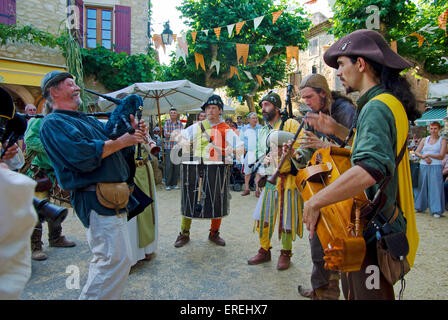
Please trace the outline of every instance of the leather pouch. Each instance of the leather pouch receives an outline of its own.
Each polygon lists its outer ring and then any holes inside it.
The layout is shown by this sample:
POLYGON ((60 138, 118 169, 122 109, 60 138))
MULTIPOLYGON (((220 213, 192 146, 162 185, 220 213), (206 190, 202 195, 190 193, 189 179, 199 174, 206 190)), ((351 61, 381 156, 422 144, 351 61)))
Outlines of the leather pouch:
POLYGON ((35 180, 37 183, 36 187, 35 188, 35 192, 42 192, 49 191, 53 185, 50 179, 46 176, 43 177, 35 180))
POLYGON ((410 266, 406 257, 409 252, 409 245, 405 233, 401 232, 395 233, 383 236, 381 238, 377 243, 377 254, 379 267, 383 275, 390 284, 393 285, 399 280, 403 278, 410 270, 410 266))
POLYGON ((125 181, 120 183, 97 183, 96 188, 96 192, 97 198, 101 205, 107 208, 115 210, 118 215, 120 209, 124 209, 127 205, 129 201, 130 193, 129 187, 125 181))

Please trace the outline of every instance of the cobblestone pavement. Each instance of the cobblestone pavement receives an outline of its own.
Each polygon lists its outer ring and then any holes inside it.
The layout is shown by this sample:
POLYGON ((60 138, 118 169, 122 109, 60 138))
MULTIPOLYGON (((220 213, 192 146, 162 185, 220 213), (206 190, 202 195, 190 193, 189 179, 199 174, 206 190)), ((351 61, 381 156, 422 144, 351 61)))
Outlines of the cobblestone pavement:
MULTIPOLYGON (((260 300, 299 300, 304 299, 296 293, 298 284, 309 285, 311 265, 307 230, 303 239, 297 239, 293 244, 293 254, 291 267, 284 271, 278 271, 276 267, 281 245, 276 232, 272 244, 272 261, 256 266, 247 265, 247 260, 257 253, 259 247, 257 235, 252 232, 254 226, 252 215, 257 199, 252 191, 250 196, 242 197, 239 192, 231 192, 231 214, 222 220, 221 235, 226 241, 226 247, 219 247, 208 240, 209 221, 194 220, 192 224, 190 242, 182 248, 175 248, 173 244, 180 230, 180 190, 166 191, 158 184, 159 226, 158 249, 155 258, 148 262, 140 262, 132 269, 122 298, 130 300, 148 299, 229 300, 239 299, 260 300)), ((77 299, 86 280, 88 272, 88 265, 91 255, 86 241, 85 230, 76 216, 70 213, 63 225, 63 234, 78 244, 73 248, 49 248, 45 228, 44 235, 45 250, 49 258, 45 261, 32 261, 32 275, 21 297, 27 300, 77 299), (68 289, 66 283, 70 274, 65 272, 72 264, 80 269, 80 288, 68 289)), ((414 268, 406 278, 405 299, 448 299, 448 274, 446 270, 448 246, 448 217, 435 219, 427 213, 417 213, 417 219, 420 235, 420 244, 414 268)), ((401 286, 397 285, 395 291, 397 296, 401 286)))

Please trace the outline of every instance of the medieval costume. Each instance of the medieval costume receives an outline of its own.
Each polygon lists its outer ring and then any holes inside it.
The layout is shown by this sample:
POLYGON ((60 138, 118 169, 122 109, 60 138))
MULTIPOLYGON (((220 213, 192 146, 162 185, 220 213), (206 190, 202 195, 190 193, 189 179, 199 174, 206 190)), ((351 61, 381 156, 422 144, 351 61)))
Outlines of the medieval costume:
MULTIPOLYGON (((267 182, 265 188, 262 192, 254 212, 253 216, 256 221, 255 230, 259 233, 260 247, 259 254, 248 261, 249 264, 257 264, 265 261, 270 260, 270 255, 271 241, 275 228, 278 222, 278 237, 282 242, 282 248, 277 269, 283 270, 288 268, 290 259, 292 255, 292 241, 296 240, 296 235, 302 238, 303 232, 302 216, 301 212, 302 202, 295 181, 295 168, 288 159, 280 169, 280 173, 275 186, 267 182)), ((273 130, 281 130, 295 134, 298 130, 300 125, 295 119, 289 119, 285 121, 279 120, 272 126, 267 123, 263 128, 259 130, 259 138, 257 148, 266 154, 266 141, 268 134, 273 130)), ((266 99, 275 99, 274 102, 280 99, 277 94, 270 94, 266 99)), ((279 157, 275 157, 273 166, 278 167, 279 157)), ((299 144, 296 139, 293 145, 294 148, 298 148, 299 144)), ((267 171, 268 175, 274 173, 267 171)))
MULTIPOLYGON (((229 214, 229 205, 230 195, 229 191, 230 165, 233 159, 226 159, 225 148, 234 144, 236 149, 242 147, 243 143, 229 126, 219 118, 216 123, 211 124, 208 119, 195 123, 182 131, 182 138, 193 143, 193 153, 192 161, 183 161, 181 171, 182 191, 181 209, 183 217, 181 227, 181 232, 176 240, 175 247, 181 247, 189 241, 189 232, 192 219, 211 219, 211 224, 209 240, 218 245, 225 246, 225 241, 218 236, 221 223, 221 218, 229 214)), ((203 110, 212 105, 218 106, 222 113, 223 105, 221 98, 213 94, 203 106, 203 110)))
POLYGON ((136 160, 136 173, 134 179, 135 185, 150 198, 153 200, 144 210, 135 217, 131 218, 127 223, 132 250, 131 254, 132 258, 132 265, 135 265, 139 261, 144 259, 149 260, 152 254, 157 250, 158 236, 158 213, 156 197, 156 186, 152 166, 150 160, 150 152, 148 144, 143 144, 142 152, 143 156, 143 160, 136 160))

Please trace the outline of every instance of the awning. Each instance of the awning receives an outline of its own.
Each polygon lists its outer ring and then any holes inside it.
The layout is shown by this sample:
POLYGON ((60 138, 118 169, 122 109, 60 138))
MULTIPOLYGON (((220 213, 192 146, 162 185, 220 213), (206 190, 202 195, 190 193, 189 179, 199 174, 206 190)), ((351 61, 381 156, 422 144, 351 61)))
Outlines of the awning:
POLYGON ((41 81, 44 75, 53 70, 66 71, 66 69, 62 66, 51 65, 45 64, 41 64, 34 62, 16 60, 0 57, 0 83, 21 85, 34 86, 40 87, 41 81))
POLYGON ((425 112, 419 119, 415 120, 416 125, 419 126, 427 126, 431 123, 436 121, 440 123, 444 127, 444 123, 443 119, 447 116, 447 110, 446 106, 441 108, 433 108, 425 112))

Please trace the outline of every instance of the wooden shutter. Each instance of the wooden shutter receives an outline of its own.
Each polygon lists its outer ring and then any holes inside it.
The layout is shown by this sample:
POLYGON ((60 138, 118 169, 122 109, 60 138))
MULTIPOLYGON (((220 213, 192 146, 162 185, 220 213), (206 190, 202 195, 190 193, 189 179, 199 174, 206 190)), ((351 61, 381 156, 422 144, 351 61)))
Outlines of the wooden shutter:
POLYGON ((0 3, 0 23, 8 25, 12 25, 16 24, 16 0, 1 0, 0 3))
POLYGON ((131 50, 131 8, 128 6, 124 6, 116 5, 115 8, 115 52, 119 53, 124 52, 130 54, 131 50))
POLYGON ((75 4, 78 9, 79 15, 79 36, 77 36, 77 39, 81 47, 83 47, 84 31, 84 22, 83 18, 84 10, 83 1, 81 0, 74 0, 75 4))

